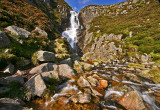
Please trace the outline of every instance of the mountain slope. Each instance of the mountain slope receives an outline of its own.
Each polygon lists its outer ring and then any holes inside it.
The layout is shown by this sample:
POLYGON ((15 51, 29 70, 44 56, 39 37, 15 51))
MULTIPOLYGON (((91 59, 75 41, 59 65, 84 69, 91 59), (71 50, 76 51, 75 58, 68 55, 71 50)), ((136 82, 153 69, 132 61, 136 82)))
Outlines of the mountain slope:
MULTIPOLYGON (((160 12, 160 5, 157 0, 126 0, 128 1, 117 4, 105 6, 88 6, 81 10, 80 15, 81 20, 86 29, 86 31, 81 32, 83 33, 79 39, 84 39, 79 44, 84 53, 89 52, 93 52, 97 53, 98 49, 93 48, 98 39, 103 38, 101 37, 113 33, 116 35, 121 35, 122 33, 122 41, 118 42, 120 41, 113 41, 117 39, 112 39, 112 41, 108 42, 113 42, 117 45, 121 45, 122 49, 123 49, 123 53, 127 53, 129 55, 133 55, 131 56, 136 57, 136 53, 139 51, 149 54, 151 53, 154 60, 158 60, 159 59, 160 45, 160 38, 159 40, 160 32, 160 22, 159 18, 160 12), (84 40, 89 39, 88 42, 84 40), (91 34, 93 35, 88 35, 91 34)), ((101 56, 101 55, 104 51, 107 57, 108 55, 108 52, 104 49, 96 56, 101 56)), ((102 47, 104 43, 100 43, 100 47, 102 47)), ((102 57, 102 58, 106 58, 106 57, 102 57)), ((104 38, 109 37, 107 36, 104 38)), ((115 53, 114 51, 113 54, 115 53)))

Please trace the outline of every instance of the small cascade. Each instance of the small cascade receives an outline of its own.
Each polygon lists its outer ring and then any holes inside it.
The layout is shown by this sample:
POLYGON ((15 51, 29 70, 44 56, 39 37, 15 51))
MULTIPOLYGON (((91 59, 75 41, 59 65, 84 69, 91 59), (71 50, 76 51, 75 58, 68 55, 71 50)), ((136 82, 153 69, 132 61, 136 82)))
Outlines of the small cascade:
POLYGON ((76 11, 71 11, 70 14, 71 14, 70 21, 71 24, 69 28, 66 29, 66 31, 62 32, 62 36, 66 38, 70 44, 73 49, 76 47, 77 41, 77 30, 79 29, 80 25, 78 17, 79 13, 75 12, 76 11))

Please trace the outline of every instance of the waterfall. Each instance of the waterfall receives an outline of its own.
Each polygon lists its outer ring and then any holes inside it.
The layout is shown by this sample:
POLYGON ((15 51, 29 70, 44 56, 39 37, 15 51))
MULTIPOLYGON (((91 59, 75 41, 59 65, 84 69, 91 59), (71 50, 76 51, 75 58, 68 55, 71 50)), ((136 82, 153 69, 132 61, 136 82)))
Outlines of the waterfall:
POLYGON ((67 38, 67 39, 70 44, 72 48, 75 48, 77 43, 77 30, 79 29, 80 25, 78 17, 79 13, 78 13, 74 11, 70 11, 71 16, 70 19, 70 23, 71 23, 70 27, 65 30, 67 31, 62 32, 62 36, 66 38, 67 38))

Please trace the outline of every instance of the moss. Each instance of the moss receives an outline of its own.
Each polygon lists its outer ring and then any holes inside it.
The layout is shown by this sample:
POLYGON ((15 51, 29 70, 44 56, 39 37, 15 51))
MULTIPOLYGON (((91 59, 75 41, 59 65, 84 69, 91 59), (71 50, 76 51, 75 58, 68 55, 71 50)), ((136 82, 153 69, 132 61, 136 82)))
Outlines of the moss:
POLYGON ((10 82, 10 83, 6 85, 2 85, 9 88, 10 88, 9 92, 5 93, 0 95, 0 98, 8 97, 9 98, 17 98, 17 97, 21 99, 24 99, 25 101, 25 92, 27 91, 23 86, 21 83, 17 82, 10 82))
POLYGON ((132 63, 127 66, 130 68, 145 68, 145 65, 141 64, 136 64, 132 63))
POLYGON ((38 62, 37 56, 38 52, 35 52, 32 56, 32 63, 35 65, 39 65, 39 60, 38 62))
POLYGON ((148 72, 143 73, 142 76, 150 78, 157 83, 160 83, 160 69, 156 68, 152 69, 148 72))
POLYGON ((1 64, 0 69, 2 69, 8 65, 9 63, 16 64, 19 59, 18 57, 12 54, 4 53, 0 53, 0 66, 1 64))

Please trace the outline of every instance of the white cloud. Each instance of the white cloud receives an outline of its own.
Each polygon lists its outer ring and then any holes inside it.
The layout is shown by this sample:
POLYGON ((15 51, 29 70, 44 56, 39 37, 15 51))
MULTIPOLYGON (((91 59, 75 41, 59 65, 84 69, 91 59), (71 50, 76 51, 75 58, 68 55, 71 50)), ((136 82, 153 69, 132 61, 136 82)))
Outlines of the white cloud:
POLYGON ((77 7, 75 7, 72 9, 77 10, 77 7))
POLYGON ((91 0, 79 0, 80 5, 81 4, 84 4, 90 1, 91 0))

